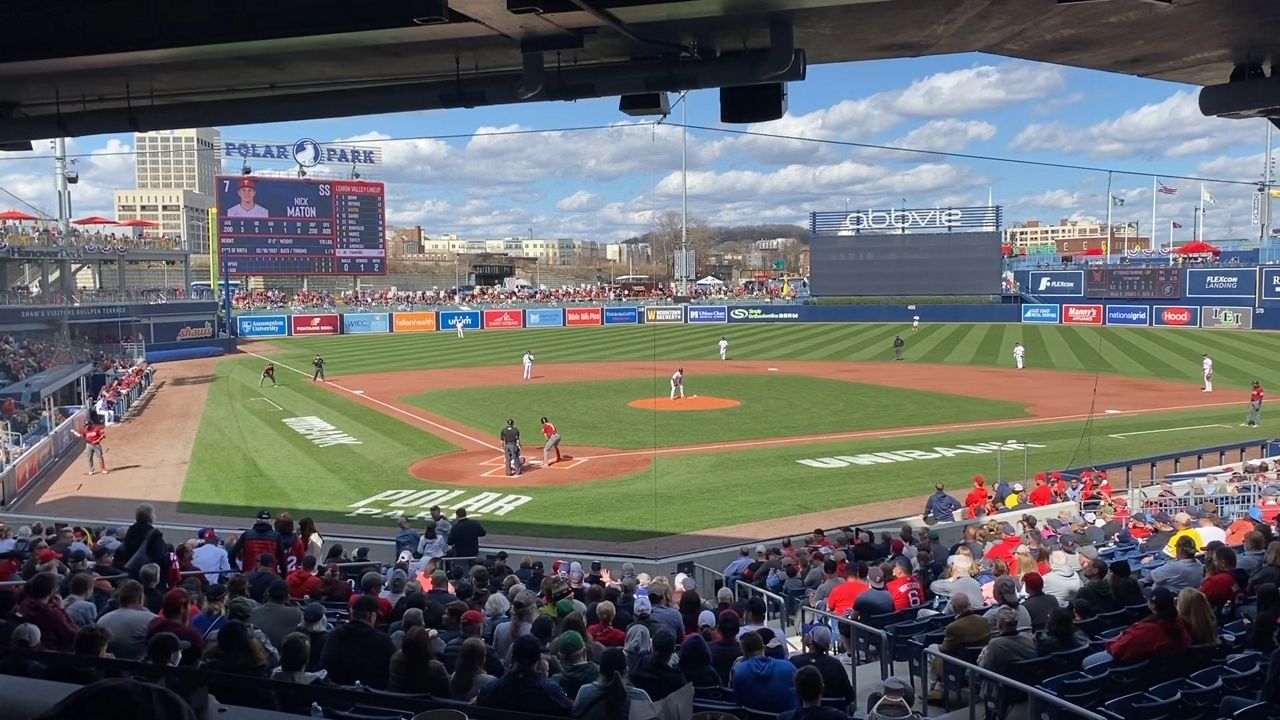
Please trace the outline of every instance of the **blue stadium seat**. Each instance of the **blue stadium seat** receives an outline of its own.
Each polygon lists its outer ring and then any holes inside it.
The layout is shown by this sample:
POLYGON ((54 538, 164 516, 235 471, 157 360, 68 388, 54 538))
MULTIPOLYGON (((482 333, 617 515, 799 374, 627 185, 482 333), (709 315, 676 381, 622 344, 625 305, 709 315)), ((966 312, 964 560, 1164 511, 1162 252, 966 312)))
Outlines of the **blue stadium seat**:
POLYGON ((1103 705, 1103 709, 1123 720, 1168 720, 1180 702, 1180 696, 1176 694, 1172 697, 1166 698, 1159 698, 1144 692, 1135 692, 1107 702, 1103 705))
POLYGON ((1270 716, 1269 703, 1261 702, 1249 706, 1238 711, 1231 716, 1231 720, 1268 720, 1270 716))
POLYGON ((1105 697, 1119 697, 1138 690, 1142 685, 1150 666, 1150 661, 1141 661, 1141 662, 1125 665, 1112 664, 1109 669, 1108 680, 1102 690, 1105 697))
MULTIPOLYGON (((1040 684, 1040 688, 1071 704, 1088 709, 1096 707, 1101 698, 1102 686, 1106 683, 1107 675, 1105 671, 1098 675, 1075 671, 1049 678, 1040 684)), ((1060 708, 1047 703, 1040 705, 1042 716, 1047 720, 1057 720, 1065 715, 1060 708)))
POLYGON ((1130 624, 1127 609, 1122 609, 1106 613, 1101 613, 1096 617, 1104 627, 1104 633, 1114 629, 1123 629, 1130 624))
POLYGON ((1189 678, 1168 681, 1152 688, 1147 693, 1158 698, 1180 697, 1181 701, 1173 716, 1177 720, 1206 720, 1215 716, 1222 696, 1222 683, 1215 678, 1211 684, 1203 685, 1189 678))
POLYGON ((918 649, 910 643, 910 639, 922 635, 928 634, 934 627, 931 617, 923 620, 909 621, 888 626, 884 629, 888 632, 890 648, 889 654, 894 662, 909 662, 913 654, 918 654, 918 649))
POLYGON ((1076 649, 1054 653, 1050 656, 1060 672, 1072 672, 1080 670, 1084 659, 1092 652, 1090 647, 1085 646, 1076 649))

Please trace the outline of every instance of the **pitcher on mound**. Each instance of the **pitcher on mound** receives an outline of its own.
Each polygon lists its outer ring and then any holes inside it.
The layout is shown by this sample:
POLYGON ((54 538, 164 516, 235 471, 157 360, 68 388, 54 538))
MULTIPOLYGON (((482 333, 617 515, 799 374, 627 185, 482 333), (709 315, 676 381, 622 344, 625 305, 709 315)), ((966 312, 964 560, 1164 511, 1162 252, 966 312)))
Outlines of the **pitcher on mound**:
POLYGON ((682 399, 685 397, 683 386, 683 369, 681 366, 671 377, 671 390, 670 399, 673 400, 677 399, 677 396, 682 399))

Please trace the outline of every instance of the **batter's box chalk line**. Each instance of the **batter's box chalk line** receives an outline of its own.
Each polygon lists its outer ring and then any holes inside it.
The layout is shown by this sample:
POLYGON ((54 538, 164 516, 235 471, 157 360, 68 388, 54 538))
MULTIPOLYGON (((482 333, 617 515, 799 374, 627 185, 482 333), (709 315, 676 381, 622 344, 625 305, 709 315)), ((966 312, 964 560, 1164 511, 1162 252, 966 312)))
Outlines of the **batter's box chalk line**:
MULTIPOLYGON (((548 466, 544 466, 541 460, 526 458, 526 465, 527 469, 566 470, 572 469, 586 462, 590 458, 574 458, 554 463, 548 466)), ((500 472, 505 477, 505 457, 500 457, 495 460, 491 460, 480 463, 480 467, 488 467, 492 468, 482 473, 480 477, 498 477, 500 472)))

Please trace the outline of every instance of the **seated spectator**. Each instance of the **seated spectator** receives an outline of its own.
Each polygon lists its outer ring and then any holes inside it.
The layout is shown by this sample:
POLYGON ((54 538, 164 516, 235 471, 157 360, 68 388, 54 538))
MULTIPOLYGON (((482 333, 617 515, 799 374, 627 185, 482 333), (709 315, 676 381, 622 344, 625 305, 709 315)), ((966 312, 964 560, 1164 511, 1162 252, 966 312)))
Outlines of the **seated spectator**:
POLYGON ((496 678, 485 671, 486 659, 490 657, 489 650, 482 638, 467 638, 462 644, 458 656, 455 670, 450 679, 450 691, 453 699, 464 702, 472 702, 483 687, 496 678))
POLYGON ((422 628, 413 628, 405 637, 402 647, 390 658, 388 689, 393 692, 410 693, 425 693, 432 696, 446 698, 450 697, 449 676, 443 664, 435 658, 434 645, 435 631, 422 628))
POLYGON ((188 593, 179 587, 169 591, 164 597, 160 616, 153 620, 147 630, 148 637, 160 633, 172 633, 180 640, 187 644, 183 657, 183 664, 194 666, 199 660, 205 648, 204 635, 189 626, 189 610, 190 602, 188 593))
POLYGON ((318 597, 319 591, 323 583, 322 579, 316 575, 317 560, 314 556, 308 555, 303 558, 301 567, 288 574, 285 579, 290 597, 296 600, 318 597))
POLYGON ((267 589, 276 581, 281 579, 276 570, 276 556, 269 553, 263 553, 258 558, 258 563, 256 568, 245 575, 248 586, 249 597, 257 603, 264 602, 267 589))
POLYGON ((1085 581, 1077 593, 1077 598, 1089 601, 1098 613, 1112 612, 1120 607, 1115 598, 1112 586, 1107 580, 1108 566, 1106 562, 1097 558, 1086 561, 1082 572, 1085 581))
POLYGON ((985 612, 984 617, 989 623, 990 632, 994 634, 998 632, 997 625, 998 610, 1005 607, 1012 609, 1018 618, 1019 631, 1030 632, 1033 627, 1031 617, 1028 610, 1020 604, 1015 582, 1013 578, 1007 575, 999 578, 993 583, 993 597, 996 604, 985 612))
POLYGON ((721 684, 720 676, 712 665, 710 646, 700 634, 687 637, 681 648, 679 656, 679 668, 683 676, 697 689, 719 688, 721 684))
POLYGON ((814 666, 806 666, 797 670, 794 679, 795 692, 800 702, 800 708, 788 710, 778 716, 778 720, 847 720, 849 716, 847 712, 823 705, 825 689, 823 674, 814 666))
POLYGON ((1075 598, 1082 584, 1080 577, 1070 563, 1066 552, 1059 550, 1054 550, 1049 555, 1049 573, 1043 576, 1045 594, 1055 598, 1061 606, 1068 606, 1075 598))
MULTIPOLYGON (((986 619, 972 611, 968 594, 960 594, 953 597, 950 605, 955 614, 955 619, 946 626, 943 641, 933 648, 947 654, 956 654, 966 648, 985 645, 991 636, 991 627, 986 619)), ((944 696, 940 682, 943 672, 942 662, 936 657, 931 664, 935 681, 928 694, 929 702, 940 702, 944 696)))
POLYGON ((1267 583, 1256 588, 1257 608, 1256 613, 1249 625, 1248 636, 1246 643, 1247 648, 1257 650, 1268 655, 1277 648, 1275 640, 1277 626, 1280 622, 1280 588, 1273 584, 1267 583))
POLYGON ((877 567, 870 567, 867 578, 868 589, 857 596, 853 606, 856 617, 865 620, 870 617, 891 613, 895 610, 893 597, 886 589, 886 571, 884 565, 877 567))
POLYGON ((1243 591, 1236 576, 1236 554, 1230 547, 1220 546, 1212 551, 1212 566, 1200 586, 1200 591, 1214 608, 1220 608, 1229 603, 1234 603, 1243 591))
POLYGON ((1249 589, 1253 590, 1260 585, 1268 583, 1280 586, 1280 540, 1270 542, 1267 546, 1264 564, 1250 574, 1249 589))
POLYGON ((27 582, 23 593, 24 597, 14 612, 14 617, 17 622, 35 625, 40 631, 40 645, 43 649, 61 652, 71 651, 77 629, 63 609, 56 596, 58 577, 53 572, 39 572, 27 582))
MULTIPOLYGON (((520 635, 512 645, 512 668, 502 676, 485 684, 476 697, 475 704, 481 707, 518 712, 523 712, 563 717, 568 717, 574 704, 564 693, 560 686, 542 676, 537 669, 542 657, 541 647, 536 639, 528 635, 520 635)), ((616 649, 609 649, 606 654, 612 653, 611 669, 625 670, 625 656, 616 649)))
POLYGON ((660 628, 652 639, 652 651, 648 656, 641 659, 634 674, 630 677, 632 685, 644 691, 652 701, 659 701, 684 687, 688 682, 681 672, 671 664, 676 652, 676 638, 667 628, 660 628))
POLYGON ((210 586, 204 595, 204 606, 199 614, 192 618, 191 624, 193 628, 204 635, 207 642, 228 619, 226 613, 227 590, 223 585, 215 584, 210 586))
POLYGON ((227 553, 213 528, 202 528, 198 534, 201 543, 193 552, 192 561, 195 566, 206 573, 205 578, 209 584, 222 583, 229 579, 231 570, 227 553))
POLYGON ((69 580, 69 593, 63 600, 62 606, 68 617, 77 628, 95 625, 97 618, 97 607, 90 599, 93 593, 94 585, 93 576, 86 572, 81 572, 71 576, 69 580))
POLYGON ((1179 616, 1174 593, 1165 587, 1155 587, 1147 604, 1151 612, 1147 618, 1127 627, 1121 635, 1107 642, 1105 651, 1088 656, 1082 665, 1087 668, 1097 664, 1112 661, 1122 664, 1130 664, 1159 657, 1172 658, 1184 654, 1192 642, 1186 625, 1179 616))
POLYGON ((1111 563, 1109 567, 1108 579, 1118 607, 1129 607, 1145 603, 1145 598, 1142 593, 1142 589, 1137 579, 1132 577, 1132 570, 1127 560, 1118 560, 1111 563))
POLYGON ((594 681, 599 675, 599 666, 591 660, 582 637, 576 632, 571 631, 561 634, 558 643, 558 652, 562 668, 560 673, 551 678, 565 693, 567 697, 575 697, 582 686, 594 681))
MULTIPOLYGON (((47 677, 49 672, 45 665, 34 659, 13 655, 9 655, 0 660, 0 673, 38 679, 47 677)), ((38 650, 42 648, 42 640, 40 628, 30 623, 20 623, 10 633, 10 644, 13 648, 21 650, 38 650)))
POLYGON ((1220 640, 1213 610, 1205 594, 1193 588, 1185 588, 1178 595, 1176 604, 1178 615, 1186 626, 1191 639, 1191 644, 1197 646, 1218 646, 1220 640))
POLYGON ((988 641, 978 657, 977 664, 981 667, 999 675, 1008 676, 1010 668, 1014 662, 1031 659, 1037 657, 1037 647, 1033 638, 1028 634, 1019 631, 1019 619, 1017 611, 1011 607, 1006 606, 999 609, 996 616, 997 634, 988 641))
POLYGON ((717 625, 718 638, 712 641, 709 648, 712 666, 716 671, 720 679, 719 684, 724 687, 728 687, 732 669, 738 658, 742 657, 741 646, 738 638, 739 628, 739 619, 737 614, 730 610, 725 610, 720 614, 717 625))
POLYGON ((302 608, 302 621, 295 632, 305 635, 308 639, 310 655, 306 669, 312 673, 320 669, 320 660, 328 633, 332 631, 333 627, 327 620, 324 607, 319 602, 311 602, 302 608))
MULTIPOLYGON (((951 599, 958 593, 964 593, 968 595, 971 604, 982 602, 982 586, 972 577, 973 562, 970 556, 959 554, 953 554, 948 558, 945 573, 945 577, 931 583, 930 590, 934 595, 943 598, 951 599)), ((970 525, 966 530, 974 527, 970 525)))
POLYGON ((1266 703, 1269 709, 1273 709, 1280 700, 1280 650, 1276 650, 1269 658, 1267 676, 1257 694, 1254 698, 1227 696, 1223 698, 1219 712, 1219 717, 1232 717, 1236 712, 1259 702, 1266 703))
POLYGON ((306 635, 298 632, 288 634, 284 640, 280 649, 281 661, 281 666, 274 671, 271 676, 271 680, 307 685, 323 680, 325 672, 308 672, 307 668, 310 661, 311 651, 310 643, 306 635))
POLYGON ((396 651, 393 643, 387 635, 374 629, 380 609, 376 596, 365 594, 357 598, 352 608, 350 621, 335 628, 326 639, 321 660, 321 668, 327 671, 329 680, 342 685, 354 685, 358 680, 365 685, 379 689, 387 688, 390 659, 396 651))
POLYGON ((631 685, 627 679, 627 659, 623 651, 610 647, 601 657, 600 672, 596 680, 583 686, 579 691, 572 705, 572 717, 588 720, 629 720, 632 703, 648 703, 652 701, 644 691, 631 685))
POLYGON ((1051 655, 1055 653, 1069 651, 1088 645, 1089 639, 1085 633, 1076 628, 1072 611, 1065 608, 1055 608, 1050 614, 1044 632, 1039 636, 1037 644, 1037 653, 1041 656, 1051 655))
POLYGON ((282 646, 285 637, 296 629, 302 620, 302 612, 298 607, 289 603, 289 591, 286 581, 277 578, 266 591, 266 602, 253 610, 250 619, 252 624, 262 630, 272 645, 278 649, 282 646))
POLYGON ((154 563, 148 563, 140 568, 137 576, 143 587, 143 601, 147 609, 155 613, 159 613, 163 607, 164 593, 160 590, 161 580, 161 566, 154 563))
POLYGON ((1196 540, 1188 535, 1178 539, 1176 559, 1166 562, 1150 571, 1149 578, 1155 588, 1168 589, 1173 596, 1185 588, 1199 588, 1204 578, 1204 566, 1196 559, 1197 549, 1196 540))
POLYGON ((833 636, 829 628, 823 625, 815 625, 805 633, 802 640, 804 651, 791 657, 790 661, 799 670, 808 667, 814 667, 819 671, 828 697, 844 699, 848 703, 856 702, 856 693, 849 679, 846 666, 837 659, 829 654, 833 640, 833 636))
POLYGON ((1265 542, 1265 536, 1260 532, 1253 530, 1245 534, 1243 541, 1243 548, 1237 558, 1237 568, 1247 574, 1251 575, 1266 563, 1265 542))
POLYGON ((755 711, 777 713, 796 707, 797 703, 794 684, 795 667, 791 663, 766 656, 764 643, 758 633, 749 632, 742 635, 740 641, 743 660, 732 669, 732 685, 736 702, 749 710, 755 711))
POLYGON ((215 643, 207 649, 201 668, 211 671, 265 679, 268 675, 268 657, 265 649, 259 641, 254 638, 248 625, 239 621, 230 621, 218 633, 215 643))
POLYGON ((1036 572, 1029 572, 1023 575, 1023 586, 1027 596, 1022 603, 1029 615, 1033 629, 1043 629, 1047 624, 1050 614, 1060 606, 1056 599, 1047 595, 1043 592, 1044 584, 1043 576, 1036 572))
POLYGON ((118 608, 101 616, 97 623, 98 627, 111 631, 111 638, 108 648, 113 657, 124 660, 141 660, 146 653, 148 629, 157 616, 143 606, 143 587, 137 580, 126 580, 120 587, 116 594, 118 608))
POLYGON ((159 665, 167 667, 177 667, 182 663, 183 654, 191 647, 189 642, 181 640, 175 634, 168 632, 161 632, 152 634, 148 640, 145 663, 152 665, 159 665))
POLYGON ((622 647, 625 641, 625 631, 612 626, 616 615, 616 609, 613 603, 606 600, 596 604, 595 610, 598 622, 587 628, 589 638, 594 642, 606 647, 622 647))

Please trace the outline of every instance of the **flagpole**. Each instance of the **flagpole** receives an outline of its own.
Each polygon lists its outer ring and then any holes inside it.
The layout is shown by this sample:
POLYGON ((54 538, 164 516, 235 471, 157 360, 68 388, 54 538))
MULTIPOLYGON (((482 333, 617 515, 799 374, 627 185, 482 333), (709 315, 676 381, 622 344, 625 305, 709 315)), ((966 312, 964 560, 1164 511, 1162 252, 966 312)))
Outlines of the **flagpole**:
POLYGON ((1112 213, 1114 202, 1114 198, 1112 195, 1112 181, 1113 173, 1109 171, 1107 179, 1107 197, 1106 201, 1107 209, 1107 214, 1104 247, 1104 252, 1108 257, 1111 249, 1110 245, 1112 238, 1112 213))
POLYGON ((1149 245, 1150 251, 1154 252, 1157 248, 1157 210, 1156 206, 1157 190, 1157 178, 1153 175, 1152 199, 1151 234, 1149 245))
POLYGON ((1196 234, 1192 241, 1197 240, 1203 241, 1204 211, 1204 199, 1205 197, 1204 184, 1200 182, 1200 195, 1197 210, 1198 223, 1196 227, 1196 234))
POLYGON ((1169 264, 1173 266, 1174 262, 1173 250, 1174 244, 1174 226, 1175 222, 1171 218, 1169 229, 1169 264))

